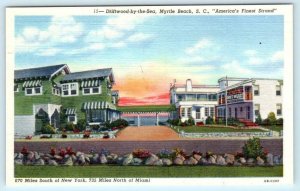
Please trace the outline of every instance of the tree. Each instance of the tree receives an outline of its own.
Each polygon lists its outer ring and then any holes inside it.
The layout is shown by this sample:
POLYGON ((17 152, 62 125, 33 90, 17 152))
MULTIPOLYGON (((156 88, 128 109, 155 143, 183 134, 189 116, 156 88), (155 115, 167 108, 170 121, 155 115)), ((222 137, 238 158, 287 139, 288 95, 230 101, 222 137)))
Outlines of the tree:
POLYGON ((255 121, 255 123, 260 125, 261 123, 262 125, 262 119, 260 113, 258 113, 258 115, 255 121))
POLYGON ((268 118, 270 125, 276 125, 277 120, 276 119, 275 113, 274 112, 270 112, 268 115, 268 118))

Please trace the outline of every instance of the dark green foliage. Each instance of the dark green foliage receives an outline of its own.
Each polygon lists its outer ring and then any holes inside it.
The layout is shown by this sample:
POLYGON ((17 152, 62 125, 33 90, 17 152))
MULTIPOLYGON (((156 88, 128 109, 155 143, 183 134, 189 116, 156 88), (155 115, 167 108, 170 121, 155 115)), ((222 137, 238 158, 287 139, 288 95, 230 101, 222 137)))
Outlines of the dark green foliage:
POLYGON ((191 117, 190 116, 186 123, 189 127, 190 126, 195 125, 195 122, 193 118, 191 117))
POLYGON ((272 125, 276 125, 276 117, 274 112, 270 112, 268 115, 269 124, 272 125))
POLYGON ((261 124, 261 125, 265 125, 266 126, 270 125, 269 119, 264 119, 261 124))
POLYGON ((179 123, 180 119, 171 119, 173 120, 169 119, 167 122, 172 125, 175 126, 179 125, 179 123))
POLYGON ((243 147, 243 153, 246 158, 254 158, 254 159, 258 157, 258 156, 262 157, 264 153, 263 152, 263 148, 260 143, 260 139, 258 138, 252 138, 247 141, 243 147))
POLYGON ((86 129, 86 120, 85 119, 81 119, 79 120, 78 120, 77 124, 77 128, 81 131, 82 131, 86 129))
POLYGON ((225 120, 221 118, 220 117, 217 121, 217 124, 225 124, 225 120))
POLYGON ((205 124, 214 124, 214 121, 212 117, 208 116, 206 119, 205 124))
POLYGON ((120 128, 127 127, 129 125, 127 121, 124 119, 118 119, 110 123, 108 122, 105 123, 105 126, 109 128, 113 128, 115 127, 120 128))
POLYGON ((255 123, 259 125, 262 124, 262 119, 260 113, 258 113, 258 115, 256 119, 255 118, 255 123))
POLYGON ((66 130, 69 131, 73 131, 75 129, 75 125, 71 122, 69 123, 67 123, 66 126, 66 130))
POLYGON ((42 126, 41 132, 44 134, 55 134, 55 128, 53 127, 49 124, 42 126))
POLYGON ((279 125, 283 125, 283 118, 279 118, 278 120, 277 118, 276 124, 279 125))

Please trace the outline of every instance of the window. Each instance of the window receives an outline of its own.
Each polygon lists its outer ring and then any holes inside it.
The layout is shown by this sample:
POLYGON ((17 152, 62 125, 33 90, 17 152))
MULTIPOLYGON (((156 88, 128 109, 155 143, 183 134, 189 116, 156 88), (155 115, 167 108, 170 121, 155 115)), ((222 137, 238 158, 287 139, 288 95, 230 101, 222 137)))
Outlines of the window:
POLYGON ((76 115, 69 115, 68 118, 68 122, 75 124, 77 124, 77 119, 76 115))
POLYGON ((185 95, 180 94, 178 95, 177 96, 177 101, 184 101, 185 99, 185 95))
POLYGON ((197 100, 200 101, 207 101, 207 94, 198 94, 197 96, 197 100))
POLYGON ((214 109, 216 109, 214 107, 210 107, 210 116, 213 117, 214 117, 214 113, 215 113, 214 109))
POLYGON ((276 96, 281 96, 281 86, 276 86, 276 96))
POLYGON ((88 95, 97 94, 101 94, 101 86, 97 87, 95 87, 83 88, 83 95, 88 95))
POLYGON ((53 88, 52 91, 53 95, 57 95, 60 96, 60 89, 58 88, 53 88))
POLYGON ((259 104, 255 104, 254 109, 255 115, 258 116, 260 112, 260 105, 259 104))
POLYGON ((74 96, 78 95, 78 83, 70 83, 68 84, 63 84, 62 87, 62 96, 74 96))
POLYGON ((187 94, 186 97, 186 101, 196 101, 197 99, 196 98, 196 94, 187 94))
POLYGON ((243 107, 240 107, 240 112, 243 112, 243 107))
POLYGON ((278 104, 276 105, 277 111, 277 115, 280 116, 282 115, 282 104, 278 104))
POLYGON ((185 108, 181 108, 181 117, 185 117, 185 108))
POLYGON ((14 92, 19 92, 18 84, 14 84, 14 92))
POLYGON ((254 95, 257 96, 259 95, 259 86, 254 86, 254 95))
POLYGON ((191 117, 191 108, 187 108, 187 117, 191 117))
POLYGON ((42 95, 42 87, 35 87, 33 88, 25 88, 25 95, 42 95))
POLYGON ((211 101, 216 101, 217 99, 217 95, 215 94, 209 94, 208 96, 208 100, 211 101))
POLYGON ((232 113, 231 108, 229 108, 229 117, 231 117, 232 113))
POLYGON ((209 108, 207 107, 205 107, 205 116, 209 116, 209 108))

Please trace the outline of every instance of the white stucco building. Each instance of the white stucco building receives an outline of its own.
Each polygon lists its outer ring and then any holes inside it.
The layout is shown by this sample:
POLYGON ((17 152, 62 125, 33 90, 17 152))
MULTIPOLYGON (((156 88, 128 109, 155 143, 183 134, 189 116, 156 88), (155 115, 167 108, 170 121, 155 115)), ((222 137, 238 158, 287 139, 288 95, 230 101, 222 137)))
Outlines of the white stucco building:
POLYGON ((235 118, 241 120, 248 120, 254 122, 259 113, 262 119, 267 119, 269 112, 274 112, 277 119, 278 118, 282 118, 282 97, 283 81, 278 79, 251 78, 237 78, 225 77, 218 80, 220 88, 218 92, 218 101, 217 112, 216 117, 225 119, 227 110, 227 118, 235 118))
POLYGON ((208 116, 215 117, 215 107, 217 104, 217 93, 220 89, 218 85, 196 85, 192 84, 192 79, 187 79, 185 84, 176 84, 176 82, 172 83, 170 89, 170 102, 176 106, 177 111, 177 115, 181 120, 183 122, 191 117, 197 122, 204 122, 208 116))

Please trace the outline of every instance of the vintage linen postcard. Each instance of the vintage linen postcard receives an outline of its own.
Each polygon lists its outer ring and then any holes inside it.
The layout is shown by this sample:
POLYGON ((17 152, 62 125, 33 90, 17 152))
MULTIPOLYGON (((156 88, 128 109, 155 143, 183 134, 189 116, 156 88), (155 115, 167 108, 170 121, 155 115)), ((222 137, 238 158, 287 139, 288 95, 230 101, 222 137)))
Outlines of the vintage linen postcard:
POLYGON ((293 184, 293 5, 228 5, 196 6, 122 6, 100 7, 11 7, 6 9, 6 90, 7 184, 12 185, 115 185, 157 185, 250 184, 278 185, 293 184))

